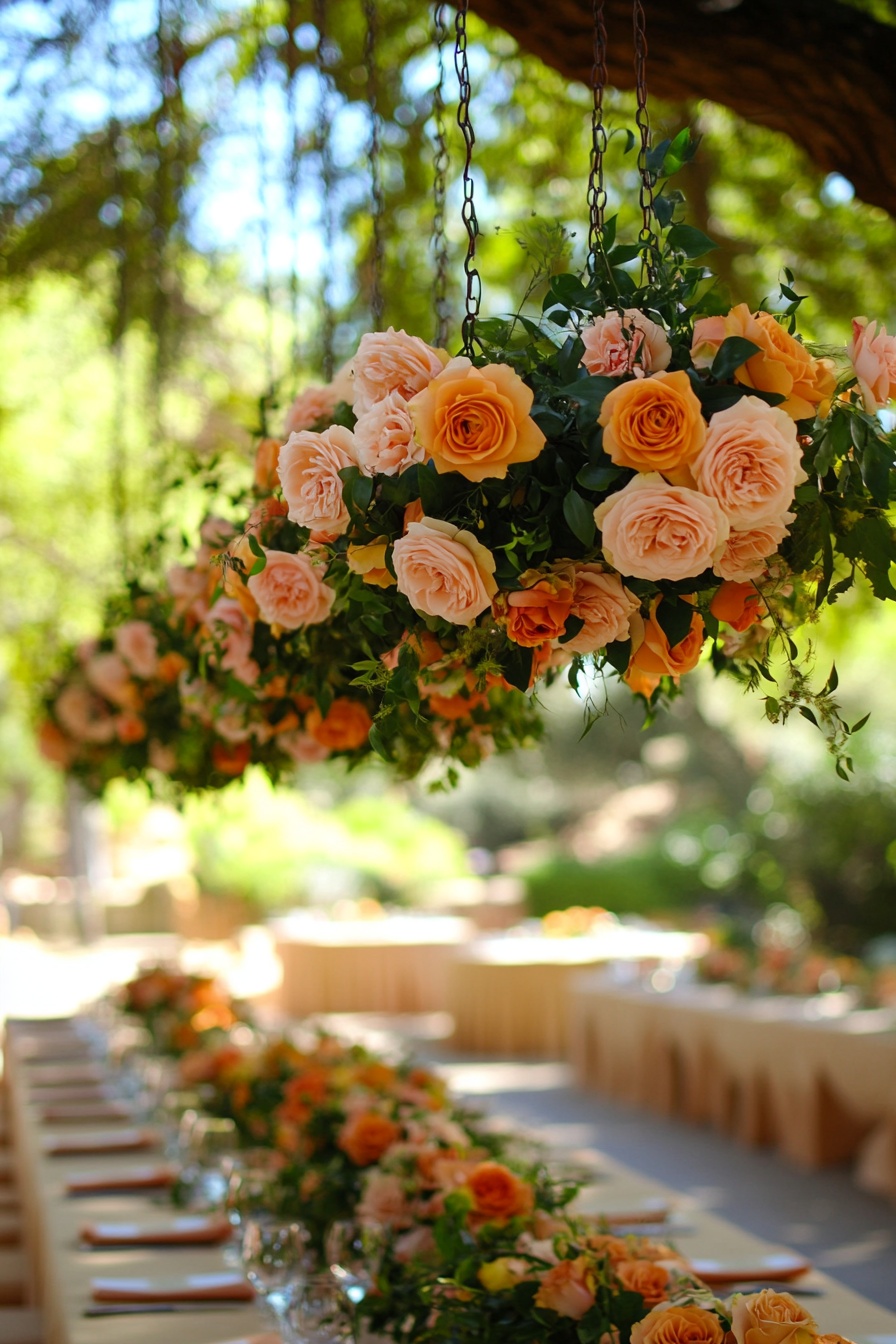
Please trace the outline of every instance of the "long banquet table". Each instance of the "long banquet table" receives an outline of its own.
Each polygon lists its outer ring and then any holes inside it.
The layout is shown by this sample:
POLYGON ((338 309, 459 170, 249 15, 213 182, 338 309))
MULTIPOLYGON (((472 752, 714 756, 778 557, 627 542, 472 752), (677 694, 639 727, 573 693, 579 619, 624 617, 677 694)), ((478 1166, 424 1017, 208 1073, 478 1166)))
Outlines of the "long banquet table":
POLYGON ((896 1196, 896 1009, 853 1010, 835 995, 812 998, 748 997, 727 986, 690 985, 667 993, 616 983, 608 975, 580 975, 571 989, 571 1057, 578 1083, 629 1103, 714 1126, 750 1145, 771 1144, 800 1166, 817 1167, 859 1157, 858 1179, 865 1187, 896 1196))
MULTIPOLYGON (((138 1220, 147 1216, 147 1199, 124 1195, 72 1199, 63 1194, 64 1180, 74 1172, 88 1170, 111 1174, 132 1163, 127 1157, 50 1158, 41 1152, 45 1137, 64 1131, 40 1123, 39 1109, 29 1092, 36 1064, 25 1059, 16 1046, 22 1035, 13 1025, 7 1036, 7 1075, 13 1139, 26 1219, 26 1247, 35 1272, 31 1295, 44 1311, 46 1344, 167 1344, 172 1337, 194 1344, 215 1344, 219 1341, 245 1341, 266 1328, 260 1311, 253 1305, 189 1312, 178 1317, 177 1325, 165 1315, 118 1315, 103 1319, 85 1318, 90 1278, 100 1275, 214 1274, 222 1268, 221 1250, 113 1251, 85 1250, 78 1241, 78 1229, 86 1220, 138 1220)), ((805 1300, 824 1330, 871 1344, 896 1344, 896 1314, 871 1302, 814 1270, 805 1282, 822 1294, 805 1300)), ((751 1265, 778 1249, 697 1206, 681 1203, 677 1216, 684 1220, 677 1243, 682 1253, 751 1265)), ((645 1203, 674 1206, 681 1196, 599 1154, 592 1154, 602 1178, 582 1192, 579 1203, 583 1212, 632 1210, 645 1203)), ((674 1222, 662 1236, 676 1241, 674 1222)))

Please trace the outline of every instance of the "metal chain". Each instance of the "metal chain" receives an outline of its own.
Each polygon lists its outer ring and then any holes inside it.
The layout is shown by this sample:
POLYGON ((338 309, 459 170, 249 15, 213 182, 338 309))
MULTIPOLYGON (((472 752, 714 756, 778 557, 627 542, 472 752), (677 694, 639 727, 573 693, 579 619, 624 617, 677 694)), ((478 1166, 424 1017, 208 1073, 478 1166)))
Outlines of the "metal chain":
POLYGON ((444 47, 447 36, 444 2, 437 0, 433 9, 433 28, 437 62, 437 81, 433 94, 434 135, 433 158, 433 206, 432 243, 434 262, 433 300, 436 319, 435 344, 440 347, 446 344, 449 313, 447 297, 448 281, 448 250, 445 226, 446 218, 446 184, 449 161, 444 93, 445 83, 444 47))
POLYGON ((328 63, 327 12, 326 0, 314 0, 314 22, 318 32, 317 67, 319 82, 318 122, 317 130, 319 159, 323 197, 321 207, 324 244, 324 270, 320 288, 321 310, 321 358, 323 375, 328 382, 332 379, 334 370, 335 316, 331 299, 330 278, 332 274, 335 233, 333 202, 334 172, 331 141, 333 116, 330 93, 330 79, 326 69, 328 63))
POLYGON ((592 104, 590 162, 587 197, 589 208, 588 269, 591 275, 595 274, 601 234, 603 230, 607 197, 604 179, 604 157, 607 146, 607 134, 603 118, 603 98, 607 80, 606 56, 607 38, 603 0, 593 0, 593 59, 591 75, 592 104))
POLYGON ((261 434, 266 437, 268 431, 264 410, 266 403, 271 397, 276 381, 276 372, 274 348, 274 304, 271 261, 271 232, 268 205, 269 167, 265 129, 265 97, 266 61, 264 11, 262 0, 256 0, 254 19, 256 46, 254 73, 256 104, 255 138, 258 174, 258 233, 262 264, 262 292, 265 314, 263 352, 268 392, 261 402, 262 412, 261 434))
POLYGON ((468 243, 464 266, 466 279, 465 314, 462 324, 462 351, 471 358, 476 339, 475 326, 479 313, 482 292, 481 277, 475 265, 476 244, 479 230, 474 201, 474 185, 471 167, 475 137, 470 117, 471 89, 467 56, 467 39, 466 24, 469 0, 459 0, 456 10, 455 27, 456 38, 455 51, 455 66, 459 87, 459 97, 457 119, 465 143, 465 157, 462 180, 463 188, 462 218, 468 235, 468 243))
POLYGON ((650 129, 647 105, 646 66, 647 49, 646 22, 643 0, 633 0, 633 18, 637 106, 636 123, 640 133, 640 144, 638 156, 638 167, 640 179, 639 201, 642 214, 642 223, 639 238, 644 253, 645 269, 648 280, 652 282, 655 274, 654 255, 656 240, 652 222, 654 215, 653 192, 654 183, 648 164, 648 155, 650 147, 650 129))
POLYGON ((385 207, 382 173, 379 117, 377 107, 378 85, 376 56, 377 46, 377 27, 376 0, 364 0, 366 34, 364 58, 367 76, 367 93, 370 121, 370 134, 368 147, 370 167, 372 242, 372 267, 370 297, 371 314, 374 330, 381 330, 384 308, 382 285, 384 257, 383 226, 385 207))
POLYGON ((287 213, 289 218, 290 240, 289 301, 291 331, 289 376, 293 381, 297 377, 301 358, 301 293, 298 264, 300 229, 299 213, 301 152, 297 116, 296 84, 299 76, 299 64, 294 45, 294 33, 298 20, 298 15, 288 14, 287 59, 285 67, 286 83, 286 108, 289 142, 286 182, 287 213))

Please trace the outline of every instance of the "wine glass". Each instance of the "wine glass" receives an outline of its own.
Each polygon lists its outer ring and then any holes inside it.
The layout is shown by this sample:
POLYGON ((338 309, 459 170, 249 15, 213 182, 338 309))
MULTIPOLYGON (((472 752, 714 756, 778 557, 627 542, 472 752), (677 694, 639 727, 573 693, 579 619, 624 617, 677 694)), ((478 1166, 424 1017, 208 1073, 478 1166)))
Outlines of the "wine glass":
POLYGON ((247 1277, 258 1294, 269 1307, 274 1316, 282 1338, 292 1344, 296 1342, 287 1314, 310 1270, 307 1229, 295 1221, 287 1222, 272 1216, 254 1214, 244 1219, 241 1250, 242 1264, 247 1277))
POLYGON ((231 1119, 205 1116, 198 1116, 193 1122, 189 1135, 189 1146, 192 1165, 195 1171, 194 1193, 204 1208, 219 1209, 223 1206, 227 1192, 228 1178, 222 1167, 223 1160, 236 1149, 238 1140, 235 1122, 231 1119))
POLYGON ((224 1248, 225 1263, 232 1264, 241 1262, 241 1254, 238 1248, 241 1229, 249 1218, 271 1216, 275 1206, 275 1194, 272 1183, 272 1172, 266 1168, 245 1167, 236 1159, 225 1160, 224 1168, 227 1178, 227 1188, 224 1200, 224 1211, 230 1224, 237 1247, 229 1246, 224 1248))
POLYGON ((365 1221, 341 1220, 330 1224, 325 1237, 325 1257, 331 1273, 351 1305, 356 1308, 363 1302, 374 1283, 382 1252, 383 1229, 379 1224, 365 1221))
POLYGON ((287 1312, 290 1327, 295 1338, 302 1344, 343 1344, 351 1335, 350 1324, 346 1316, 341 1290, 332 1274, 312 1274, 300 1288, 287 1312))

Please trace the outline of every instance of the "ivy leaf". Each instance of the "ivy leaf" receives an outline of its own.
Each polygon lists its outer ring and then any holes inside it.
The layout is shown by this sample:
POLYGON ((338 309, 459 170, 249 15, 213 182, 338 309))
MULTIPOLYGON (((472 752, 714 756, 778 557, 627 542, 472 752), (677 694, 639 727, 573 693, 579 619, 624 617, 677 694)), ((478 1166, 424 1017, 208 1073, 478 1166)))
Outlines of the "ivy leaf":
POLYGON ((863 482, 875 504, 882 508, 886 508, 889 502, 889 494, 890 472, 894 464, 892 451, 884 441, 875 436, 869 436, 866 442, 860 465, 863 482))
POLYGON ((667 235, 668 245, 674 250, 682 253, 690 259, 699 257, 712 250, 716 250, 718 245, 714 242, 701 231, 687 224, 679 224, 672 226, 667 235))
POLYGON ((584 620, 571 614, 566 620, 564 632, 559 638, 559 643, 562 645, 575 638, 584 626, 584 620))
POLYGON ((577 491, 571 488, 564 498, 563 505, 563 512, 565 520, 571 531, 584 546, 589 546, 593 541, 595 533, 595 523, 592 509, 584 499, 577 491))
POLYGON ((615 466, 588 463, 577 472, 576 481, 582 488, 598 491, 603 491, 609 488, 623 473, 623 469, 615 466))
POLYGON ((616 641, 607 644, 605 651, 606 660, 618 673, 624 673, 629 664, 631 656, 631 639, 616 641))
POLYGON ((513 645, 506 655, 502 663, 502 671, 507 681, 514 687, 524 692, 528 691, 531 679, 533 656, 533 650, 513 645))
POLYGON ((737 336, 729 336, 722 343, 714 359, 710 370, 713 377, 718 381, 724 381, 732 376, 751 356, 759 351, 760 347, 753 342, 745 338, 737 336))
POLYGON ((576 403, 596 419, 606 396, 619 384, 617 379, 600 376, 587 376, 560 388, 558 392, 576 403))
POLYGON ((265 558, 265 552, 261 546, 253 532, 247 532, 247 538, 250 551, 258 558, 265 558))
POLYGON ((694 607, 673 595, 664 595, 656 608, 656 619, 672 647, 680 643, 689 632, 694 614, 694 607))
POLYGON ((612 266, 621 266, 635 259, 639 256, 641 249, 641 244, 622 244, 613 248, 607 257, 608 263, 612 266))

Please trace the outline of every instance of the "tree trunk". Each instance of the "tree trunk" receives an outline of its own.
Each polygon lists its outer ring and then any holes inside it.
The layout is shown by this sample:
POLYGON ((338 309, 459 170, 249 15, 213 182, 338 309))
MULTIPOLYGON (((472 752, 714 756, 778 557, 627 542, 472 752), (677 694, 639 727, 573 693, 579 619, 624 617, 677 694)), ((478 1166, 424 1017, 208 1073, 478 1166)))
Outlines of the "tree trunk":
MULTIPOLYGON (((880 23, 847 4, 827 0, 748 0, 720 12, 711 12, 719 0, 703 0, 702 8, 693 0, 645 0, 649 90, 659 98, 672 102, 704 97, 729 107, 746 119, 789 135, 822 170, 839 172, 853 184, 859 197, 896 215, 896 69, 896 26, 880 23)), ((592 62, 592 2, 584 0, 471 0, 471 6, 483 19, 508 31, 522 46, 571 79, 589 82, 592 62)), ((608 81, 617 88, 634 88, 631 0, 605 0, 608 32, 608 81)))

